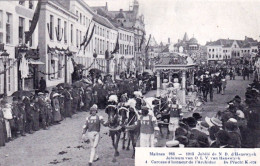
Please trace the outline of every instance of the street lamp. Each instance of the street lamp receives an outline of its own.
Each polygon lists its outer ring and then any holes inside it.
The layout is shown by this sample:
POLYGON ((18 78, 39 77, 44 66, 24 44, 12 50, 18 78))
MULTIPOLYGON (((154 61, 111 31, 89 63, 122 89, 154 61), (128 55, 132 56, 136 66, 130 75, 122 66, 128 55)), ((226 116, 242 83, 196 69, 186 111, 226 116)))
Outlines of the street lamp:
POLYGON ((4 66, 4 97, 8 96, 7 95, 7 85, 6 82, 7 80, 6 71, 7 73, 6 68, 6 63, 7 63, 9 59, 9 54, 5 51, 7 50, 3 50, 3 54, 2 52, 1 56, 3 60, 4 66))

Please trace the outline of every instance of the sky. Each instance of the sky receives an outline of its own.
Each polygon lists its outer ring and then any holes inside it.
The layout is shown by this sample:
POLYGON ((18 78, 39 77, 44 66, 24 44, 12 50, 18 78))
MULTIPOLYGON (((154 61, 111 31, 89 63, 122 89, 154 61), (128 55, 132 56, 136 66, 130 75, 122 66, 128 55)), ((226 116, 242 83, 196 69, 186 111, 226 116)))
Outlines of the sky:
MULTIPOLYGON (((260 40, 260 0, 138 0, 140 8, 140 13, 144 15, 147 34, 152 34, 158 43, 163 42, 167 42, 170 37, 172 43, 176 43, 178 40, 183 38, 185 32, 187 32, 189 38, 194 37, 198 40, 200 44, 204 44, 208 41, 213 41, 221 38, 224 39, 235 39, 242 40, 246 37, 252 37, 257 40, 260 40)), ((106 1, 108 4, 108 10, 117 10, 121 9, 125 10, 129 10, 129 4, 132 4, 133 0, 85 0, 88 5, 93 6, 105 5, 106 1)))

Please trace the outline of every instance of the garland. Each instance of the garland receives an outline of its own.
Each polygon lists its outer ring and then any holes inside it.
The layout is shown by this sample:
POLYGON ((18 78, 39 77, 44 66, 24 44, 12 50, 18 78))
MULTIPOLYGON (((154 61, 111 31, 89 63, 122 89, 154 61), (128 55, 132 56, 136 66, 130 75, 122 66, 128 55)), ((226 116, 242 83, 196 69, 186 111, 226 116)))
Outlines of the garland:
POLYGON ((8 71, 16 65, 16 63, 22 58, 19 58, 15 60, 12 64, 2 71, 0 71, 0 75, 4 74, 7 70, 8 71))
POLYGON ((63 66, 58 69, 58 71, 51 73, 47 73, 40 71, 38 72, 44 75, 51 75, 56 74, 62 70, 65 66, 64 64, 63 66))

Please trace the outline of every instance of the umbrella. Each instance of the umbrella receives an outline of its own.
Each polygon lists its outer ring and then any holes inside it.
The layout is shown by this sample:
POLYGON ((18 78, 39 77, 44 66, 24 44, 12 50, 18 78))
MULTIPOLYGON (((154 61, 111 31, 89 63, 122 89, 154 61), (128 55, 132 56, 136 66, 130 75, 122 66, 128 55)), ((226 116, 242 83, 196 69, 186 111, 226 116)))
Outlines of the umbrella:
POLYGON ((31 97, 34 95, 32 92, 23 90, 19 90, 21 91, 17 91, 12 94, 13 97, 24 97, 22 96, 31 97))
POLYGON ((88 85, 86 84, 81 81, 78 81, 72 84, 72 85, 77 88, 81 88, 82 87, 84 88, 88 85))

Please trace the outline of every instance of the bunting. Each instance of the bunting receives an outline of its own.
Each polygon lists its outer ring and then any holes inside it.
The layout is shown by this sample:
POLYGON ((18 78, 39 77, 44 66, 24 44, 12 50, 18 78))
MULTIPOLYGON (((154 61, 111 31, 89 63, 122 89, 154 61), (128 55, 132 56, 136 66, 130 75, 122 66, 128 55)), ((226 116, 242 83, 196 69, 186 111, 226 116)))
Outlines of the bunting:
POLYGON ((143 34, 140 45, 139 46, 139 50, 141 50, 142 45, 144 41, 144 37, 145 33, 143 31, 143 34))
POLYGON ((151 34, 150 33, 149 38, 147 44, 145 48, 145 52, 147 52, 149 48, 149 43, 151 38, 151 34))
POLYGON ((91 34, 85 46, 84 47, 84 51, 90 42, 93 36, 95 28, 96 25, 94 23, 94 26, 93 26, 91 34))
POLYGON ((25 33, 25 43, 27 44, 29 40, 30 40, 35 29, 39 19, 41 6, 41 0, 38 0, 38 3, 35 11, 33 17, 31 25, 28 32, 27 30, 25 33))
POLYGON ((116 53, 117 51, 118 53, 119 47, 119 35, 118 33, 116 45, 112 53, 111 54, 111 55, 116 53))
POLYGON ((87 41, 87 38, 89 31, 92 20, 91 21, 89 25, 84 38, 82 44, 81 42, 80 47, 79 51, 80 51, 82 46, 84 46, 87 41))

